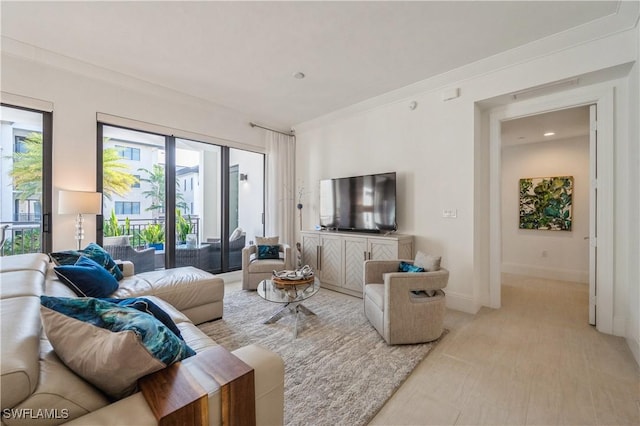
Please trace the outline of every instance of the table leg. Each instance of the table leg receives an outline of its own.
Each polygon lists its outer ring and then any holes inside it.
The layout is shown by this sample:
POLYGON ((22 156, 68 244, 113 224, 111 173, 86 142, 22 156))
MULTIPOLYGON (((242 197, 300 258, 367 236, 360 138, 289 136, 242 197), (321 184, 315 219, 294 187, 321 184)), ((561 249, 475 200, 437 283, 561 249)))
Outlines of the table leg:
POLYGON ((290 308, 289 307, 290 303, 286 303, 282 308, 277 311, 269 318, 262 323, 267 324, 271 324, 276 322, 283 317, 285 310, 289 310, 290 308))
POLYGON ((305 306, 301 304, 300 303, 297 307, 297 310, 302 311, 304 314, 309 315, 316 315, 316 314, 305 306))

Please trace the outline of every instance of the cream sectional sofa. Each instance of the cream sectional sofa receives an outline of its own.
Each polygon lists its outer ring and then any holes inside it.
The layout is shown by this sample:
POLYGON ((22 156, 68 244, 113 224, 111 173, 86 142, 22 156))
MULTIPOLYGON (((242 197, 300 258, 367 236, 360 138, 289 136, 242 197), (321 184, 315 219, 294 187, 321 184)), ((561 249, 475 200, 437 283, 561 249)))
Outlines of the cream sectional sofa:
MULTIPOLYGON (((57 278, 45 254, 30 254, 0 258, 1 388, 2 424, 54 425, 64 423, 79 425, 156 425, 156 421, 143 396, 138 392, 115 402, 110 401, 105 395, 65 366, 56 355, 43 332, 40 316, 40 295, 67 297, 78 297, 57 278)), ((163 271, 153 271, 131 276, 125 267, 125 277, 112 297, 148 297, 169 314, 178 327, 187 344, 197 353, 194 357, 185 359, 182 363, 209 394, 209 420, 211 425, 221 425, 221 407, 219 388, 212 378, 198 369, 192 361, 200 352, 218 344, 193 325, 222 317, 224 283, 220 278, 190 266, 163 271)), ((282 359, 276 354, 258 345, 250 345, 231 352, 254 369, 255 377, 256 419, 258 424, 282 424, 284 407, 284 367, 282 359)))

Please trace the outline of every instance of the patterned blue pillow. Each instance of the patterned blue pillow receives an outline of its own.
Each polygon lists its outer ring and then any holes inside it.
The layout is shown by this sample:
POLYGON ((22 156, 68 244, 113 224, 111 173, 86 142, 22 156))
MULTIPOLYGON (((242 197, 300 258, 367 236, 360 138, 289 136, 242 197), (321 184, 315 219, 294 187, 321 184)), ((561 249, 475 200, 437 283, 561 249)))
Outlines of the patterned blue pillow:
POLYGON ((257 259, 279 259, 279 245, 258 245, 258 254, 257 259))
POLYGON ((97 263, 102 266, 119 282, 123 277, 122 271, 119 268, 109 253, 95 243, 90 243, 85 249, 79 250, 72 250, 50 253, 50 257, 56 265, 74 265, 81 256, 87 257, 93 260, 97 263))
POLYGON ((424 272, 425 270, 424 268, 413 265, 409 263, 401 261, 399 267, 399 272, 424 272))
POLYGON ((152 301, 146 298, 127 298, 123 299, 111 298, 103 298, 101 300, 119 305, 133 308, 151 315, 160 321, 175 334, 179 339, 184 340, 178 327, 168 314, 152 301))
POLYGON ((106 297, 110 295, 118 289, 119 285, 115 278, 104 268, 93 260, 81 255, 74 265, 64 265, 54 267, 54 271, 60 280, 64 283, 80 297, 106 297))
POLYGON ((56 353, 65 364, 77 374, 97 387, 114 399, 122 398, 134 392, 139 378, 193 355, 196 353, 158 320, 153 316, 130 307, 120 306, 100 299, 90 298, 61 298, 41 296, 41 314, 45 332, 56 353))

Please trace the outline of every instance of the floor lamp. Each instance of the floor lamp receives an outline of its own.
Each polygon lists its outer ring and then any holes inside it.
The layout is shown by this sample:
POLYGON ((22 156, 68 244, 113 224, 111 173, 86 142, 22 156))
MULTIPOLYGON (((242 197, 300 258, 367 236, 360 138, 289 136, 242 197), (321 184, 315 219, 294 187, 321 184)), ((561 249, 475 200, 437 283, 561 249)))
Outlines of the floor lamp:
POLYGON ((59 192, 58 207, 58 214, 76 214, 76 229, 75 238, 77 241, 79 251, 81 248, 82 240, 84 239, 83 218, 83 214, 102 214, 102 194, 97 192, 67 191, 62 190, 59 192))

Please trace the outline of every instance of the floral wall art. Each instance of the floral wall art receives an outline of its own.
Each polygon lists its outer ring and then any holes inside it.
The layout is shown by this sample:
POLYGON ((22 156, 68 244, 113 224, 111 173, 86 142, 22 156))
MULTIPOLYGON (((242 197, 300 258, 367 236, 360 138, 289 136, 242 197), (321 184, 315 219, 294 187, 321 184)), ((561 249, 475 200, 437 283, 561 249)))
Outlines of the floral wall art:
POLYGON ((573 176, 560 176, 558 177, 524 178, 519 180, 520 197, 519 208, 520 216, 519 229, 571 231, 572 227, 572 210, 573 176))

